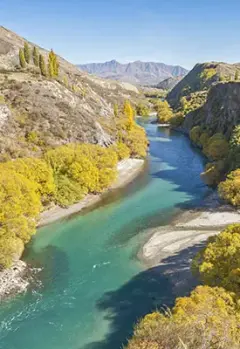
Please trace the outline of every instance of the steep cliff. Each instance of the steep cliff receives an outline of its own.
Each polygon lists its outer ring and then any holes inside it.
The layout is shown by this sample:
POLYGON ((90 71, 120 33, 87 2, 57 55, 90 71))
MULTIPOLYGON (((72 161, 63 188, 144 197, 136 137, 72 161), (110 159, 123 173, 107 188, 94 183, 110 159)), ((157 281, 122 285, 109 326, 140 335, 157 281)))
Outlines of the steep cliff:
POLYGON ((230 64, 219 62, 210 62, 208 63, 196 64, 192 70, 170 91, 167 97, 168 101, 173 107, 177 107, 180 102, 182 97, 187 97, 192 93, 200 91, 207 90, 215 83, 219 81, 227 81, 234 80, 236 75, 240 75, 240 64, 230 64))
POLYGON ((194 126, 199 125, 215 133, 220 132, 226 135, 227 138, 229 138, 231 134, 234 127, 240 123, 240 82, 233 82, 226 82, 218 83, 211 88, 208 94, 206 103, 201 107, 186 115, 183 125, 183 127, 187 132, 194 126))

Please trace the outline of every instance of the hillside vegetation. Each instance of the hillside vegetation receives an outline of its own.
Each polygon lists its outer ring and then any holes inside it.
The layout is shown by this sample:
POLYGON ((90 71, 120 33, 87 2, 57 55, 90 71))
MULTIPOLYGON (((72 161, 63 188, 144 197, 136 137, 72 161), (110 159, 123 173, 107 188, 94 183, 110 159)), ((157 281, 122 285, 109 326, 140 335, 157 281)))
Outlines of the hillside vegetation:
MULTIPOLYGON (((192 271, 202 285, 195 288, 188 297, 178 298, 172 310, 157 310, 141 319, 135 327, 133 338, 128 341, 127 349, 227 349, 240 349, 240 224, 233 224, 224 229, 219 235, 209 238, 206 245, 195 257, 192 262, 192 271)), ((238 207, 240 206, 240 94, 239 65, 230 65, 222 63, 197 64, 193 70, 170 91, 167 97, 168 101, 160 102, 158 109, 158 119, 170 122, 171 126, 188 134, 193 144, 201 149, 208 159, 206 167, 202 177, 207 184, 217 186, 221 198, 238 207)))
POLYGON ((68 206, 79 201, 88 193, 100 193, 110 186, 116 178, 118 161, 128 157, 145 158, 148 144, 144 129, 136 124, 134 104, 138 102, 138 90, 129 84, 127 89, 123 84, 91 78, 60 57, 52 50, 48 52, 26 41, 0 26, 0 172, 0 269, 11 266, 13 261, 20 258, 26 245, 36 230, 39 213, 51 205, 68 206), (133 105, 128 99, 133 99, 133 105))
POLYGON ((239 306, 240 298, 240 286, 239 282, 240 260, 240 224, 230 226, 217 236, 210 238, 205 248, 196 255, 192 266, 193 272, 199 276, 204 285, 196 287, 188 297, 177 298, 175 305, 172 310, 156 311, 146 316, 136 325, 133 338, 129 342, 126 349, 179 349, 183 348, 192 349, 240 349, 240 310, 239 306))

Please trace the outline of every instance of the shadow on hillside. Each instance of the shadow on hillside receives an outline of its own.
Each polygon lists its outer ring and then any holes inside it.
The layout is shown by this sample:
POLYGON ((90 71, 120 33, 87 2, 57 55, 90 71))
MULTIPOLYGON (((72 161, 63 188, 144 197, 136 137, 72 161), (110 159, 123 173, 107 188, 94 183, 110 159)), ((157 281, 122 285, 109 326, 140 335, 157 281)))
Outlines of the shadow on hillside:
POLYGON ((191 291, 196 285, 196 281, 192 276, 189 267, 190 261, 196 253, 203 245, 199 244, 184 250, 173 256, 166 258, 162 261, 163 264, 149 269, 142 272, 137 275, 116 291, 105 293, 103 297, 99 300, 96 306, 98 310, 106 313, 105 317, 110 323, 110 333, 103 341, 90 343, 82 349, 120 349, 125 344, 127 339, 132 335, 133 327, 137 320, 141 318, 150 312, 168 306, 172 306, 176 297, 185 295, 191 291))

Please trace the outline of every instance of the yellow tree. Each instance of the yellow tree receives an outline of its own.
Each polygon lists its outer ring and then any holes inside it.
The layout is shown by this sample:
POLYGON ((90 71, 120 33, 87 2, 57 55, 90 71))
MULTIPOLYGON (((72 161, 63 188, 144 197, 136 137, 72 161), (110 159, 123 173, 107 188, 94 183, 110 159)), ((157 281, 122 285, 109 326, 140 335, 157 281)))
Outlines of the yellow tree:
POLYGON ((206 286, 198 286, 189 297, 178 298, 172 312, 168 311, 163 314, 159 312, 155 312, 144 317, 135 328, 134 335, 128 344, 127 349, 174 349, 178 348, 197 349, 209 348, 214 349, 220 348, 223 349, 238 349, 240 344, 240 331, 239 327, 240 315, 239 310, 235 302, 234 295, 228 293, 222 288, 213 288, 206 286))
POLYGON ((157 114, 158 120, 160 123, 169 123, 170 119, 173 117, 173 113, 172 110, 169 105, 167 101, 165 100, 166 101, 162 101, 158 102, 157 110, 157 114))
POLYGON ((126 116, 128 121, 127 124, 128 129, 131 130, 134 126, 134 111, 132 107, 130 102, 127 99, 124 103, 123 111, 125 116, 126 116))
POLYGON ((240 224, 234 224, 229 226, 218 235, 214 237, 209 238, 207 246, 197 254, 193 261, 192 267, 194 272, 200 275, 201 280, 206 284, 212 286, 221 286, 240 295, 240 224))

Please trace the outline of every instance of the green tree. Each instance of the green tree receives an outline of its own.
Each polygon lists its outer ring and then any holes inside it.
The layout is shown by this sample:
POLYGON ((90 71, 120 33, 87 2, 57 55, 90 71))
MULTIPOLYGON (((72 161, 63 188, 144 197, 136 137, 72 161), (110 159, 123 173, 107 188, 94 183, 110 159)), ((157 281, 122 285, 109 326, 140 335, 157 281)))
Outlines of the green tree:
POLYGON ((236 81, 239 80, 239 71, 237 69, 235 73, 235 78, 234 78, 236 81))
POLYGON ((35 66, 38 67, 39 67, 39 52, 37 47, 35 46, 34 45, 33 52, 33 61, 35 66))
POLYGON ((28 64, 30 63, 31 53, 30 48, 27 42, 25 42, 24 45, 24 55, 25 59, 28 64))
POLYGON ((47 76, 47 72, 46 67, 45 60, 43 56, 43 55, 40 54, 39 59, 39 64, 40 70, 42 75, 46 77, 47 76))
POLYGON ((20 66, 23 68, 27 67, 26 66, 26 62, 23 49, 20 49, 19 52, 19 58, 20 66))

